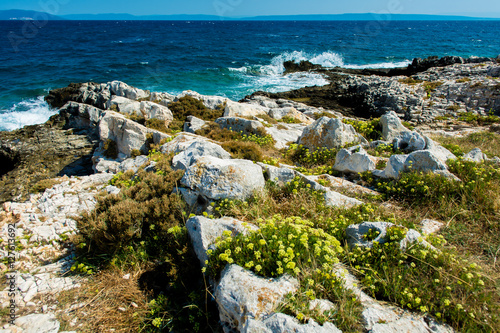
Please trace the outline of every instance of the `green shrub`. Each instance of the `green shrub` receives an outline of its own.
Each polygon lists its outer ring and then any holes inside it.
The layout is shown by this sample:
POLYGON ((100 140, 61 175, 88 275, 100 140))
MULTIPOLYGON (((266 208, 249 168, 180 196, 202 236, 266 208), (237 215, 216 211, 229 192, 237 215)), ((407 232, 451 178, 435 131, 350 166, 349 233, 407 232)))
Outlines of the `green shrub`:
POLYGON ((380 118, 375 118, 367 121, 347 119, 341 119, 345 124, 349 124, 353 126, 356 131, 365 137, 368 141, 378 140, 382 138, 382 128, 380 122, 380 118))
POLYGON ((145 122, 145 126, 149 128, 157 130, 162 132, 167 133, 169 132, 166 125, 165 124, 165 120, 155 119, 149 119, 145 122))
POLYGON ((289 116, 283 116, 280 121, 285 123, 292 124, 297 124, 302 123, 301 121, 293 117, 289 116))
POLYGON ((223 106, 220 109, 214 110, 209 109, 204 105, 202 101, 189 96, 180 97, 178 101, 170 103, 167 107, 172 111, 175 120, 181 121, 183 123, 187 120, 187 116, 194 116, 201 119, 208 121, 213 121, 223 116, 224 110, 223 106))
POLYGON ((107 139, 104 143, 104 147, 103 145, 104 151, 104 156, 105 156, 112 159, 116 159, 118 156, 118 149, 117 145, 115 141, 111 139, 107 139))
MULTIPOLYGON (((431 314, 438 319, 446 322, 460 331, 491 331, 491 324, 497 321, 497 309, 485 309, 484 304, 491 304, 493 293, 487 289, 493 287, 491 280, 484 276, 477 265, 459 260, 452 254, 414 243, 405 251, 400 250, 400 242, 405 236, 408 229, 396 226, 388 229, 386 238, 387 242, 383 244, 375 242, 373 248, 355 247, 348 255, 351 266, 359 277, 367 292, 374 297, 396 303, 404 308, 431 314)), ((440 238, 433 238, 438 245, 444 241, 440 238)))
POLYGON ((289 295, 283 309, 294 315, 300 320, 305 322, 309 319, 307 314, 321 322, 331 319, 342 329, 351 328, 359 325, 360 303, 343 286, 342 281, 333 274, 334 265, 339 262, 338 257, 343 251, 338 240, 321 229, 314 228, 312 223, 299 217, 282 218, 280 215, 261 223, 259 231, 250 231, 245 235, 241 234, 235 237, 228 230, 216 243, 216 251, 208 251, 209 257, 207 271, 212 277, 217 277, 227 264, 237 264, 263 277, 277 277, 288 273, 300 281, 300 291, 296 294, 303 295, 302 300, 306 302, 318 298, 325 298, 337 304, 336 309, 332 314, 332 318, 317 317, 312 313, 305 311, 307 304, 302 305, 295 295, 289 295), (350 312, 348 317, 345 312, 350 312))
POLYGON ((230 152, 233 158, 240 159, 246 159, 258 162, 262 161, 264 156, 262 151, 258 144, 254 142, 230 141, 222 143, 222 147, 227 151, 230 152))

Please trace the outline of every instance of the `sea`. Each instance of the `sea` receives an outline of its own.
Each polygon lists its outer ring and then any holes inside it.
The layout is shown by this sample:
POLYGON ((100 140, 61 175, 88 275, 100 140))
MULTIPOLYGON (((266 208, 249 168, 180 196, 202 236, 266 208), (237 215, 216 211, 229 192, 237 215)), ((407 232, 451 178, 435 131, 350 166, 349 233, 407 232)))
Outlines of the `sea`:
POLYGON ((371 68, 405 67, 416 57, 455 55, 465 57, 476 56, 497 57, 500 53, 500 21, 393 21, 388 19, 375 21, 111 21, 0 21, 0 131, 13 130, 28 125, 42 123, 57 111, 49 108, 43 98, 49 90, 66 86, 72 82, 105 82, 119 80, 140 88, 177 94, 185 90, 193 90, 203 94, 223 96, 238 100, 256 91, 280 92, 308 86, 320 86, 329 83, 322 75, 310 73, 284 74, 283 62, 289 60, 307 60, 326 67, 371 68))

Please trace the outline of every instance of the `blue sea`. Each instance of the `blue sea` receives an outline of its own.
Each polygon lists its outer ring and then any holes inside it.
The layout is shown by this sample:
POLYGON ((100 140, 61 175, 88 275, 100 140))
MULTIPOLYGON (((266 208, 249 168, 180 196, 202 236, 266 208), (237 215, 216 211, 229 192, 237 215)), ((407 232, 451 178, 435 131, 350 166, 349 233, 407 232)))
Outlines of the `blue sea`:
POLYGON ((328 67, 377 68, 406 66, 416 57, 455 55, 466 57, 473 56, 495 57, 500 54, 500 21, 388 21, 118 21, 50 21, 46 22, 0 21, 0 130, 12 130, 30 124, 42 123, 54 113, 42 99, 49 90, 66 86, 72 82, 104 82, 119 80, 140 88, 177 94, 185 90, 193 90, 203 94, 221 95, 237 100, 258 90, 277 92, 308 86, 328 84, 325 78, 317 74, 299 73, 284 75, 283 62, 287 60, 306 60, 328 67))

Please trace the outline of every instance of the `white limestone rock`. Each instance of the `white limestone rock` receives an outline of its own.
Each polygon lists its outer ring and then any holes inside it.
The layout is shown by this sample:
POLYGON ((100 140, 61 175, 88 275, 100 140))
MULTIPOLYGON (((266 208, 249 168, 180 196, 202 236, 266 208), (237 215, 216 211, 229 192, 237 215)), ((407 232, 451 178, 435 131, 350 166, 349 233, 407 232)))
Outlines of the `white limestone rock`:
POLYGON ((362 172, 374 170, 376 167, 375 158, 371 156, 360 146, 357 146, 346 149, 342 149, 337 153, 335 163, 333 169, 344 172, 360 173, 362 172))
POLYGON ((237 265, 230 265, 223 270, 220 281, 215 290, 215 298, 219 308, 220 318, 222 322, 239 331, 243 331, 248 319, 253 319, 258 320, 267 316, 273 313, 286 294, 297 291, 299 286, 299 281, 288 275, 284 275, 278 278, 272 279, 259 277, 253 273, 237 265))
POLYGON ((113 81, 108 83, 108 87, 112 94, 130 99, 136 101, 140 99, 149 98, 151 92, 132 87, 125 83, 120 81, 113 81))
POLYGON ((424 137, 418 133, 414 131, 403 131, 396 136, 393 140, 393 145, 394 149, 397 149, 408 153, 411 152, 425 149, 426 145, 426 142, 424 137))
POLYGON ((193 133, 193 134, 197 131, 201 129, 206 125, 205 121, 194 116, 188 116, 186 121, 183 126, 183 130, 184 132, 193 133))
POLYGON ((306 125, 302 124, 281 124, 279 125, 274 125, 265 129, 268 135, 271 135, 275 142, 275 148, 280 149, 287 148, 290 143, 296 143, 301 135, 302 135, 306 125))
POLYGON ((181 170, 186 170, 192 165, 200 158, 206 156, 210 156, 215 157, 221 159, 231 159, 231 155, 220 146, 214 143, 206 141, 195 141, 185 150, 175 156, 172 161, 172 166, 174 170, 183 169, 181 170))
POLYGON ((253 134, 257 135, 258 134, 265 133, 265 128, 260 121, 253 120, 249 120, 244 118, 234 117, 224 117, 218 118, 215 122, 222 128, 237 132, 241 132, 243 134, 253 134))
POLYGON ((196 192, 210 200, 231 199, 238 199, 243 200, 251 196, 254 191, 262 189, 265 183, 261 167, 248 160, 240 160, 238 159, 230 160, 209 156, 199 158, 196 163, 189 167, 181 180, 182 185, 196 192))
POLYGON ((277 120, 280 120, 285 117, 291 118, 308 125, 314 122, 314 119, 305 115, 304 114, 293 107, 287 107, 285 108, 276 108, 270 109, 269 114, 269 116, 277 120))
POLYGON ((224 112, 224 117, 251 117, 261 115, 267 115, 268 109, 261 106, 252 104, 240 103, 228 100, 225 107, 224 112))
POLYGON ((464 155, 463 159, 465 160, 474 162, 479 163, 484 161, 489 158, 482 152, 480 148, 475 148, 471 150, 471 151, 464 155))
POLYGON ((22 333, 58 333, 60 326, 59 320, 58 322, 54 314, 31 314, 29 315, 17 318, 14 322, 15 325, 23 329, 22 333))
POLYGON ((266 180, 270 180, 276 183, 277 185, 282 186, 293 180, 295 176, 295 172, 292 169, 284 167, 278 167, 269 165, 262 163, 257 164, 262 167, 265 172, 266 180))
POLYGON ((322 326, 315 322, 311 318, 307 324, 302 324, 295 318, 282 313, 276 313, 261 321, 250 318, 246 321, 246 325, 241 332, 248 333, 268 333, 283 332, 306 333, 343 333, 335 325, 329 322, 325 322, 322 326))
POLYGON ((158 144, 161 140, 169 137, 168 135, 158 131, 147 128, 131 120, 127 119, 121 114, 111 111, 106 111, 99 125, 99 132, 100 140, 103 142, 110 139, 116 142, 118 151, 120 153, 127 157, 131 155, 132 150, 140 150, 143 154, 147 153, 147 148, 146 144, 147 140, 147 136, 149 133, 153 134, 153 140, 155 144, 158 144))
MULTIPOLYGON (((372 248, 375 241, 382 244, 387 242, 387 229, 396 225, 392 223, 386 222, 362 222, 364 223, 350 225, 346 230, 346 235, 350 246, 358 246, 372 248), (370 230, 380 232, 373 240, 366 240, 364 237, 370 230)), ((421 234, 413 229, 409 229, 404 239, 400 240, 400 249, 404 250, 411 244, 417 242, 429 248, 434 248, 429 243, 421 239, 421 234)))
POLYGON ((107 102, 106 107, 109 110, 113 110, 125 114, 130 115, 143 116, 141 109, 141 104, 140 102, 124 97, 115 95, 107 102))
POLYGON ((186 226, 193 245, 193 247, 202 267, 205 267, 205 261, 209 259, 206 253, 209 248, 214 249, 213 245, 218 237, 222 236, 223 232, 227 230, 231 232, 233 236, 235 236, 241 233, 245 234, 250 230, 254 230, 259 229, 254 225, 245 223, 236 219, 228 217, 224 217, 219 219, 211 219, 200 216, 196 216, 191 218, 186 222, 186 226))
POLYGON ((144 116, 146 120, 151 119, 157 119, 165 122, 165 126, 168 127, 173 120, 173 115, 171 111, 167 107, 153 102, 147 101, 141 101, 140 104, 140 111, 144 116))
POLYGON ((192 143, 197 142, 215 142, 207 138, 195 134, 184 132, 180 132, 182 133, 177 134, 174 139, 169 142, 165 143, 160 149, 163 154, 177 154, 187 149, 192 143))
POLYGON ((326 117, 322 117, 304 129, 303 133, 299 139, 298 143, 309 149, 315 149, 324 147, 329 149, 334 148, 339 148, 352 143, 363 143, 367 141, 364 138, 356 132, 352 126, 348 124, 344 124, 340 119, 333 119, 326 117))
POLYGON ((383 139, 386 141, 391 141, 398 135, 402 132, 409 130, 401 124, 402 123, 396 112, 390 111, 383 115, 380 119, 380 121, 382 128, 383 139))

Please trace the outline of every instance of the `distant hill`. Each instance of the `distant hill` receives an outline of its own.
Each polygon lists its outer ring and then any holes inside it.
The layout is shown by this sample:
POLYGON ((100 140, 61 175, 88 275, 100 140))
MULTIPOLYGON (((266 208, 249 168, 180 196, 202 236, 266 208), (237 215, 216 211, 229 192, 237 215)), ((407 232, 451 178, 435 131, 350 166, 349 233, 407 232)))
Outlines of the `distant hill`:
POLYGON ((384 20, 407 21, 430 21, 459 20, 492 20, 492 18, 484 18, 464 16, 438 15, 414 14, 387 14, 365 13, 347 13, 345 14, 328 14, 306 15, 287 15, 261 16, 242 18, 244 20, 260 20, 283 21, 287 20, 296 21, 314 21, 318 20, 331 21, 363 21, 384 20))
POLYGON ((412 21, 421 20, 425 21, 462 20, 499 20, 500 18, 484 18, 464 16, 440 15, 408 14, 392 14, 388 15, 371 13, 356 14, 356 13, 337 14, 299 15, 280 15, 266 16, 244 17, 224 17, 213 15, 154 15, 138 16, 130 14, 122 13, 92 14, 76 14, 56 16, 36 11, 18 10, 5 10, 0 12, 0 20, 29 20, 33 19, 64 20, 114 20, 118 21, 127 20, 159 20, 198 21, 203 20, 208 21, 227 20, 270 21, 356 21, 390 20, 401 21, 407 20, 412 21))
POLYGON ((137 16, 129 14, 113 14, 80 14, 64 15, 63 18, 70 20, 159 20, 157 21, 166 20, 178 20, 182 21, 195 20, 219 20, 222 18, 220 16, 210 15, 155 15, 137 16))
POLYGON ((15 9, 11 10, 0 10, 0 20, 36 20, 40 21, 49 20, 65 20, 64 18, 46 13, 42 12, 27 10, 18 10, 15 9))

